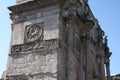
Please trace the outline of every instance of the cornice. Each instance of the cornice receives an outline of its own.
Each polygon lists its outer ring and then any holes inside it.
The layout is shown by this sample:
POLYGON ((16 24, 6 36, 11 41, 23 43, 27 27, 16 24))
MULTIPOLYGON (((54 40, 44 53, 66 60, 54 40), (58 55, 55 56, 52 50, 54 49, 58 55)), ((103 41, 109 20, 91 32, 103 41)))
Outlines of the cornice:
POLYGON ((38 8, 41 8, 51 5, 55 4, 59 1, 57 0, 33 0, 35 1, 30 1, 26 3, 20 4, 19 4, 12 6, 8 7, 9 10, 13 12, 12 13, 16 14, 20 13, 31 10, 38 8))

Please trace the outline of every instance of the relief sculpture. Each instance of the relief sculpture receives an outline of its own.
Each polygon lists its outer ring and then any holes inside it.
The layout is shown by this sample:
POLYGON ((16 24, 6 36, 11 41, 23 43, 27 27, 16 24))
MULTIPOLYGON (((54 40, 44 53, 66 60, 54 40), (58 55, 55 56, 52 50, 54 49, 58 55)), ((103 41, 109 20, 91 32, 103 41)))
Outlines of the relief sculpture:
POLYGON ((41 26, 37 24, 32 24, 34 25, 30 25, 26 26, 25 35, 25 42, 30 42, 38 40, 41 40, 43 37, 43 30, 41 26))
POLYGON ((58 40, 57 39, 43 40, 43 23, 39 23, 41 24, 36 24, 28 25, 26 26, 25 33, 24 44, 13 45, 11 48, 11 54, 22 53, 30 51, 34 51, 39 50, 40 51, 52 49, 58 48, 58 40))
POLYGON ((50 40, 38 41, 34 42, 30 42, 25 44, 13 45, 11 49, 11 52, 12 54, 25 52, 29 51, 33 51, 37 50, 42 51, 52 49, 58 48, 58 40, 56 39, 52 39, 50 40))

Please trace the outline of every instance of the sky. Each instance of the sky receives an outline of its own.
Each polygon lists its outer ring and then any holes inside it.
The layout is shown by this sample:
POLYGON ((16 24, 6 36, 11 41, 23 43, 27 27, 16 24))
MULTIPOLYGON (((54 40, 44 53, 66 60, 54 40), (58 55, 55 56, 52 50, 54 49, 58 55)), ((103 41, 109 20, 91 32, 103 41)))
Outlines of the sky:
POLYGON ((1 27, 0 32, 0 78, 4 70, 6 70, 7 58, 8 58, 9 48, 11 36, 11 21, 9 17, 9 13, 10 13, 8 9, 6 8, 9 6, 15 5, 15 0, 0 0, 0 29, 1 27))
MULTIPOLYGON (((120 24, 119 25, 120 21, 120 0, 89 0, 89 4, 92 11, 95 17, 97 18, 102 29, 104 30, 106 36, 107 34, 108 38, 108 43, 110 50, 112 53, 112 55, 110 59, 111 60, 110 64, 111 64, 110 68, 111 70, 111 74, 116 74, 120 73, 120 52, 119 54, 120 48, 120 41, 119 43, 120 39, 120 26, 119 28, 120 24)), ((0 42, 0 77, 5 69, 6 71, 7 60, 9 51, 9 47, 11 38, 11 21, 9 17, 9 15, 10 11, 6 8, 9 6, 15 5, 15 0, 0 0, 0 29, 1 27, 0 32, 0 39, 1 37, 0 42)))

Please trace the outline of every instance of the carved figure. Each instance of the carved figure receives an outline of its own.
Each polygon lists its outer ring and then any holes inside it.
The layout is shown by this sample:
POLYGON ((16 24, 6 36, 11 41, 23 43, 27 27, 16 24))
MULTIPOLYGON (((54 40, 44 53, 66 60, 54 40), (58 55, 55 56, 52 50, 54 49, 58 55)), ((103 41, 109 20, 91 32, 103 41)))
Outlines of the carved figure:
POLYGON ((35 24, 34 25, 30 25, 26 26, 25 37, 25 42, 28 42, 35 41, 42 38, 43 30, 39 25, 35 24))
POLYGON ((14 53, 12 54, 17 53, 30 51, 34 51, 38 49, 42 51, 45 50, 58 48, 58 40, 56 39, 50 39, 52 40, 38 41, 34 42, 30 42, 25 44, 13 45, 11 49, 11 53, 14 53))

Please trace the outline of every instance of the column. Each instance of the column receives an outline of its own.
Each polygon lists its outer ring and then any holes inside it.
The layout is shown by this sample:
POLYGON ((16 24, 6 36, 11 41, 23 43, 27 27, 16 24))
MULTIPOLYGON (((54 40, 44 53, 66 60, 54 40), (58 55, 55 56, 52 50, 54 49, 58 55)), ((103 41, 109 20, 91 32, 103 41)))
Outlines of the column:
POLYGON ((105 80, 105 76, 104 63, 104 56, 105 55, 101 54, 100 59, 100 72, 101 70, 100 80, 105 80))
POLYGON ((106 68, 107 76, 107 80, 111 80, 110 73, 110 63, 108 63, 110 62, 106 63, 106 68))
MULTIPOLYGON (((86 58, 85 56, 86 60, 85 58, 86 62, 85 60, 86 64, 86 68, 85 71, 86 69, 85 76, 85 80, 92 80, 92 76, 91 73, 92 75, 91 70, 90 60, 91 62, 90 57, 90 52, 91 54, 90 49, 90 35, 89 30, 90 29, 86 28, 86 32, 85 43, 85 52, 86 58)), ((89 25, 88 23, 87 28, 89 25)))

